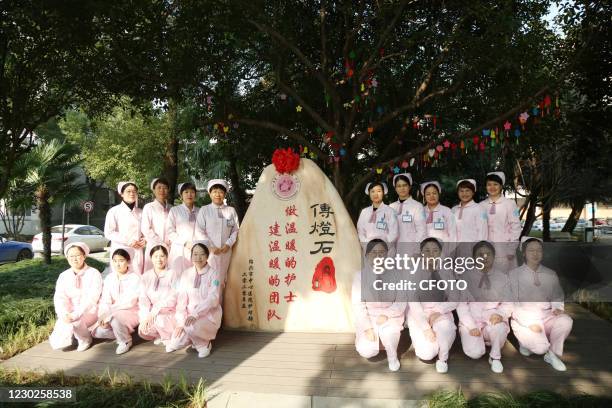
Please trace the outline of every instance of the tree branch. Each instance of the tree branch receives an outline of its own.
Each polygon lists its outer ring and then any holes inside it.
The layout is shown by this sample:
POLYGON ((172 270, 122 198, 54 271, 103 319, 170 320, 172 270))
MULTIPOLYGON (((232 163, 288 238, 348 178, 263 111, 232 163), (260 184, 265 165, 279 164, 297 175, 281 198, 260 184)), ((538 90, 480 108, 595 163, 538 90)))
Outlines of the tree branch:
MULTIPOLYGON (((433 147, 439 140, 433 140, 426 145, 415 148, 403 154, 382 162, 372 165, 370 170, 354 183, 352 188, 346 196, 345 202, 349 202, 352 198, 366 182, 376 175, 375 169, 387 167, 394 163, 411 158, 433 147)), ((478 133, 483 129, 492 126, 509 117, 514 115, 534 100, 541 96, 549 90, 548 84, 534 94, 511 109, 496 117, 478 126, 453 137, 448 137, 449 140, 458 140, 472 133, 478 133)))
POLYGON ((291 95, 299 104, 319 125, 326 130, 330 130, 336 132, 336 129, 332 126, 315 111, 294 89, 283 82, 280 77, 280 73, 277 69, 276 73, 276 77, 279 87, 285 92, 291 95))
POLYGON ((296 46, 288 41, 286 38, 279 33, 268 26, 262 25, 252 20, 248 21, 255 26, 260 31, 269 35, 275 39, 281 44, 294 53, 307 67, 321 83, 334 102, 335 108, 339 110, 343 107, 340 101, 340 97, 337 92, 334 86, 329 79, 325 77, 321 71, 317 69, 307 56, 296 46))
POLYGON ((321 157, 328 156, 319 147, 310 141, 302 134, 291 130, 285 127, 269 121, 246 118, 237 117, 233 119, 237 122, 249 125, 267 129, 273 130, 286 135, 291 138, 303 145, 308 147, 310 151, 316 154, 321 157))
MULTIPOLYGON (((404 9, 408 3, 406 0, 402 0, 401 4, 399 5, 393 18, 389 24, 386 27, 378 42, 372 51, 369 57, 363 65, 358 76, 359 80, 363 78, 366 72, 370 69, 369 67, 380 50, 395 27, 404 9)), ((411 1, 410 3, 415 3, 415 1, 411 1)))

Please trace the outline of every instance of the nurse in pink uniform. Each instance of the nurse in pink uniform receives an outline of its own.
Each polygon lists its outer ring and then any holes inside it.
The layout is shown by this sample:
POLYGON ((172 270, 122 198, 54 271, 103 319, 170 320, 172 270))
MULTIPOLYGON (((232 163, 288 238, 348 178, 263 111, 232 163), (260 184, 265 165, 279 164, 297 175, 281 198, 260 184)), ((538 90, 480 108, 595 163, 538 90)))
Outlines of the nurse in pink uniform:
POLYGON ((196 193, 196 188, 194 184, 187 182, 178 185, 178 190, 183 203, 174 207, 170 210, 166 224, 166 235, 171 243, 169 258, 170 267, 177 275, 178 279, 185 269, 192 267, 190 256, 192 244, 196 239, 196 221, 200 208, 195 205, 196 193))
MULTIPOLYGON (((436 358, 436 372, 445 374, 448 370, 448 359, 450 349, 456 337, 456 328, 452 312, 457 307, 458 302, 453 293, 435 287, 431 290, 421 290, 413 294, 408 306, 407 321, 412 342, 416 356, 423 360, 431 360, 436 358)), ((415 273, 413 278, 418 286, 420 281, 437 281, 444 280, 448 281, 455 280, 453 272, 439 267, 433 261, 442 257, 442 244, 437 238, 427 238, 421 244, 421 249, 424 259, 429 260, 425 268, 419 268, 415 273)))
POLYGON ((198 352, 198 358, 205 358, 210 354, 212 343, 221 324, 222 320, 221 292, 222 284, 220 274, 207 263, 209 254, 208 248, 201 242, 196 242, 192 248, 192 262, 194 266, 185 271, 182 276, 178 297, 176 317, 177 326, 173 334, 172 347, 177 350, 191 344, 198 352))
POLYGON ((352 300, 355 322, 356 337, 355 342, 356 350, 362 357, 370 358, 378 355, 381 344, 386 351, 389 370, 398 371, 400 367, 400 363, 397 352, 400 336, 403 329, 405 312, 407 303, 398 301, 390 302, 364 301, 362 297, 362 274, 374 274, 372 267, 375 258, 386 258, 388 251, 387 243, 379 239, 374 239, 367 244, 365 254, 364 271, 357 272, 353 280, 352 293, 352 300))
POLYGON ((225 204, 225 199, 229 186, 225 180, 219 179, 214 179, 209 181, 207 187, 211 200, 211 204, 203 207, 200 211, 197 219, 196 228, 196 239, 203 241, 210 251, 210 258, 207 260, 213 269, 219 272, 223 284, 225 283, 232 253, 232 249, 237 239, 239 228, 238 216, 234 208, 225 204))
POLYGON ((473 200, 476 190, 476 181, 473 179, 465 179, 457 181, 457 192, 460 203, 452 208, 452 212, 456 223, 458 248, 457 246, 456 256, 467 257, 471 256, 474 243, 487 240, 488 233, 487 216, 482 207, 473 200))
POLYGON ((87 265, 85 261, 90 249, 85 243, 75 242, 67 245, 64 252, 69 264, 70 268, 60 274, 57 281, 53 300, 57 319, 52 333, 49 338, 49 343, 53 349, 61 349, 72 345, 73 337, 77 339, 78 344, 77 351, 85 351, 92 345, 92 338, 89 330, 95 323, 97 319, 97 306, 102 290, 102 279, 99 271, 87 265))
POLYGON ((386 184, 381 182, 372 182, 367 185, 365 193, 369 195, 372 205, 363 209, 360 214, 357 224, 358 236, 364 250, 367 243, 374 239, 380 239, 388 243, 390 255, 395 253, 395 244, 399 236, 399 230, 396 211, 386 205, 383 201, 384 196, 389 192, 386 184))
POLYGON ((426 238, 427 234, 425 214, 423 205, 412 198, 410 194, 413 183, 411 174, 407 173, 394 175, 393 182, 399 200, 389 205, 397 214, 399 233, 397 246, 399 252, 414 256, 419 253, 420 242, 426 238))
POLYGON ((488 240, 496 245, 496 265, 501 271, 506 272, 517 266, 515 253, 521 233, 521 226, 519 216, 519 211, 514 201, 503 197, 503 188, 506 179, 504 172, 492 172, 487 174, 486 181, 486 186, 488 198, 478 204, 484 209, 487 215, 488 229, 488 240))
POLYGON ((459 317, 459 332, 464 353, 470 358, 478 359, 485 354, 487 345, 491 347, 488 361, 493 372, 502 374, 501 352, 510 331, 509 321, 512 311, 513 304, 507 275, 493 268, 495 257, 495 247, 487 241, 480 241, 473 248, 473 258, 482 260, 483 267, 474 269, 462 274, 461 278, 467 282, 468 291, 464 291, 466 301, 460 302, 457 308, 457 313, 459 317))
POLYGON ((166 221, 170 210, 173 206, 168 202, 169 186, 169 182, 164 178, 156 178, 151 181, 150 187, 154 195, 154 200, 144 205, 142 212, 141 232, 146 240, 145 257, 144 272, 152 268, 152 264, 149 253, 152 247, 161 243, 170 245, 169 239, 166 235, 166 221))
POLYGON ((571 331, 573 324, 573 320, 564 310, 564 294, 555 271, 540 264, 543 258, 543 245, 540 239, 532 237, 523 237, 521 248, 525 263, 521 266, 510 271, 508 275, 513 294, 516 300, 512 316, 511 327, 520 344, 519 352, 527 357, 532 353, 544 355, 544 361, 551 365, 555 370, 565 371, 566 367, 561 358, 563 354, 564 343, 571 331))
POLYGON ((98 307, 98 320, 97 327, 92 331, 92 335, 97 338, 116 339, 117 343, 116 354, 122 354, 128 351, 132 345, 132 335, 139 323, 138 308, 138 301, 141 276, 130 270, 130 252, 120 248, 113 252, 111 259, 111 273, 106 276, 100 301, 98 307))
POLYGON ((105 222, 104 233, 105 237, 111 241, 111 254, 115 250, 119 248, 127 249, 132 247, 134 255, 131 261, 132 265, 132 271, 139 274, 143 274, 144 262, 144 256, 143 249, 146 245, 146 241, 141 231, 142 210, 138 206, 137 200, 138 196, 138 189, 134 182, 120 182, 116 188, 122 198, 122 202, 110 209, 107 213, 105 222))
POLYGON ((427 233, 427 237, 435 238, 447 243, 452 243, 457 242, 457 235, 456 222, 450 208, 440 204, 441 185, 436 181, 429 181, 421 184, 421 192, 425 200, 425 213, 427 233))
POLYGON ((168 262, 168 249, 163 243, 152 248, 150 255, 153 263, 153 269, 148 271, 142 276, 139 297, 139 336, 146 340, 154 340, 155 345, 164 344, 167 352, 174 351, 170 341, 176 325, 175 317, 178 293, 178 279, 173 270, 167 268, 168 262))

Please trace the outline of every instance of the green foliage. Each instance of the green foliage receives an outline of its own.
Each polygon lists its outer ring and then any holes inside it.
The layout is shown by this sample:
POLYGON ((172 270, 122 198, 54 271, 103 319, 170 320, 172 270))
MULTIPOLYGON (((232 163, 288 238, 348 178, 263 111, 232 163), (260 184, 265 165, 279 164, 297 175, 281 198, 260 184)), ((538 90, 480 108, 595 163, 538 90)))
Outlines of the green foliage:
MULTIPOLYGON (((0 266, 0 302, 1 306, 0 311, 0 359, 5 359, 34 345, 46 339, 52 328, 55 316, 53 304, 53 295, 56 281, 60 273, 70 267, 64 257, 54 257, 50 265, 46 265, 38 258, 0 266)), ((104 269, 104 263, 88 257, 87 264, 101 271, 104 269)))
POLYGON ((140 188, 140 194, 150 195, 149 182, 152 178, 160 175, 162 170, 164 150, 169 138, 168 120, 167 115, 161 114, 148 115, 138 111, 124 98, 121 104, 114 108, 110 114, 91 119, 83 111, 68 111, 65 116, 60 122, 60 128, 66 134, 67 138, 80 146, 83 165, 88 176, 98 181, 103 181, 109 186, 115 186, 118 181, 133 180, 140 188))
POLYGON ((169 380, 170 391, 166 392, 162 384, 152 384, 148 381, 136 382, 129 376, 123 373, 107 372, 102 375, 67 376, 61 371, 43 374, 35 372, 23 372, 12 370, 0 369, 0 386, 45 387, 76 387, 76 403, 52 403, 52 406, 105 407, 125 407, 134 408, 167 407, 204 408, 206 404, 206 391, 202 378, 197 384, 180 387, 176 384, 174 379, 169 380))

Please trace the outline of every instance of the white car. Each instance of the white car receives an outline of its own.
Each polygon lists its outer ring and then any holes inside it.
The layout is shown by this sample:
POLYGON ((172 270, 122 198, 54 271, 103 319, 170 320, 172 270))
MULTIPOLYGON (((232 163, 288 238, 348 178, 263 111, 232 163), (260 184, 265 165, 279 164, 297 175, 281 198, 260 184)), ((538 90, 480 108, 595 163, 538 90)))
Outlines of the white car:
MULTIPOLYGON (((89 246, 92 252, 99 251, 103 251, 109 244, 109 240, 104 237, 104 232, 94 226, 75 224, 66 224, 64 235, 64 246, 72 242, 84 242, 89 246)), ((60 253, 62 246, 62 225, 51 227, 51 253, 60 253)), ((43 252, 42 233, 38 233, 33 238, 32 245, 34 252, 43 252)))

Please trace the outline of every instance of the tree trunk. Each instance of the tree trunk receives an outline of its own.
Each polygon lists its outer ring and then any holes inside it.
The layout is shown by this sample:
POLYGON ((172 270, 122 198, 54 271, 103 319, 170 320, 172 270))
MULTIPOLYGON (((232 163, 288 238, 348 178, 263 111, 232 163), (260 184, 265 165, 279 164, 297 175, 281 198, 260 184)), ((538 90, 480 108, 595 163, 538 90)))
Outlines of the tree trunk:
POLYGON ((163 165, 163 175, 170 183, 169 195, 170 203, 174 201, 178 179, 178 154, 179 144, 177 124, 177 109, 176 102, 170 98, 168 115, 170 122, 169 131, 170 133, 166 144, 163 165))
POLYGON ((520 236, 526 236, 530 232, 536 217, 537 197, 536 193, 530 193, 527 199, 527 204, 528 204, 526 213, 524 226, 520 236))
POLYGON ((551 238, 550 231, 550 216, 552 208, 551 206, 550 199, 546 199, 543 203, 542 211, 543 217, 543 241, 550 242, 551 238))
POLYGON ((571 213, 562 230, 564 232, 568 232, 572 233, 574 230, 580 217, 586 201, 584 198, 577 198, 572 201, 571 208, 571 213))
POLYGON ((240 182, 240 177, 238 171, 236 167, 236 160, 232 160, 232 162, 229 167, 229 174, 232 187, 231 195, 232 199, 232 203, 236 210, 241 223, 244 218, 244 216, 248 207, 247 200, 247 195, 240 182))
POLYGON ((36 195, 37 206, 39 213, 40 227, 41 227, 43 246, 43 259, 45 264, 51 264, 51 207, 49 203, 49 193, 45 187, 42 187, 37 190, 36 195))

